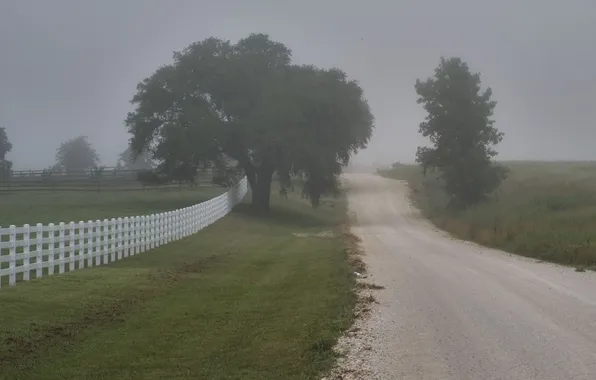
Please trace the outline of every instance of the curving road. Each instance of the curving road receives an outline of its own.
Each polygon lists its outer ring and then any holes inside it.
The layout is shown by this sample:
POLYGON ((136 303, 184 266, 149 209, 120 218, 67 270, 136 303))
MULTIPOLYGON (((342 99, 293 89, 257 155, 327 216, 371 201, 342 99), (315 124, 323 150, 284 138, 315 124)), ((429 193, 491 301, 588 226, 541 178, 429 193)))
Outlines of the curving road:
POLYGON ((596 272, 577 273, 573 269, 550 264, 539 264, 534 261, 454 239, 439 231, 422 218, 408 203, 406 183, 368 174, 346 174, 345 179, 351 212, 356 215, 354 231, 362 240, 371 282, 387 287, 376 295, 379 304, 366 322, 371 348, 368 364, 376 373, 367 378, 383 379, 476 380, 490 379, 515 380, 596 380, 596 272))

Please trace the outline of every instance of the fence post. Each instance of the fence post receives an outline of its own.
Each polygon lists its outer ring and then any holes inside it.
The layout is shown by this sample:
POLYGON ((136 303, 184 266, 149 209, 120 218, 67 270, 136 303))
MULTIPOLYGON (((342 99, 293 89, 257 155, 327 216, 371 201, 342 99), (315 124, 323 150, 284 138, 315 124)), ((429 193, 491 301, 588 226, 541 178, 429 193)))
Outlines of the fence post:
POLYGON ((37 253, 36 262, 36 278, 41 278, 43 275, 43 234, 44 236, 43 230, 43 226, 40 222, 36 226, 36 249, 37 253))
POLYGON ((143 237, 142 219, 141 216, 136 216, 135 219, 135 231, 136 229, 135 236, 136 236, 135 251, 138 254, 142 253, 143 251, 142 247, 143 237))
POLYGON ((159 213, 158 215, 157 213, 158 241, 158 246, 160 246, 164 244, 164 235, 163 233, 164 231, 163 222, 164 224, 163 213, 159 213))
POLYGON ((197 221, 196 214, 197 216, 198 205, 195 204, 191 209, 190 215, 191 225, 191 234, 193 234, 197 232, 197 221))
POLYGON ((112 263, 116 261, 116 245, 117 241, 116 228, 116 219, 112 218, 109 222, 109 229, 108 248, 111 253, 111 261, 112 263))
POLYGON ((161 245, 167 244, 166 229, 167 228, 166 213, 160 213, 160 235, 161 245))
POLYGON ((168 244, 170 241, 169 231, 170 229, 170 217, 169 212, 164 212, 164 244, 168 244))
POLYGON ((183 217, 183 209, 179 209, 174 211, 176 215, 176 240, 180 240, 182 237, 183 217))
POLYGON ((129 220, 130 225, 129 227, 130 233, 129 231, 130 237, 130 251, 129 256, 134 256, 136 252, 136 241, 135 243, 136 235, 136 229, 135 231, 136 223, 136 217, 130 217, 129 220))
POLYGON ((186 208, 185 217, 185 236, 190 236, 192 233, 192 207, 188 207, 186 208))
POLYGON ((195 231, 196 232, 200 231, 202 228, 202 218, 201 218, 204 206, 204 202, 201 202, 201 203, 197 205, 196 214, 196 223, 197 225, 195 231))
MULTIPOLYGON (((4 234, 2 230, 2 226, 0 226, 0 243, 2 243, 2 238, 4 234)), ((0 290, 2 287, 2 277, 3 277, 0 273, 0 290)), ((0 247, 0 255, 2 254, 2 250, 0 247)), ((0 269, 2 269, 2 264, 0 264, 0 269)))
POLYGON ((24 225, 23 240, 23 254, 24 258, 23 265, 23 281, 30 281, 30 227, 29 223, 24 225))
POLYGON ((88 238, 87 242, 88 246, 87 261, 87 266, 89 267, 93 267, 93 264, 95 252, 95 246, 94 242, 95 234, 95 222, 91 220, 88 221, 88 226, 87 230, 88 234, 88 238))
POLYGON ((76 253, 75 234, 75 223, 71 220, 69 227, 69 256, 70 260, 69 267, 69 271, 73 271, 77 268, 75 268, 76 253))
POLYGON ((185 236, 185 212, 186 212, 185 208, 184 208, 177 211, 178 215, 179 226, 178 227, 178 240, 183 239, 185 236))
POLYGON ((117 259, 120 260, 123 258, 123 219, 118 217, 117 222, 117 226, 116 230, 117 232, 116 237, 117 235, 117 241, 116 245, 117 249, 117 259))
POLYGON ((154 235, 153 226, 152 222, 151 215, 147 215, 146 218, 146 237, 147 235, 146 242, 146 250, 151 250, 153 247, 153 243, 154 235))
POLYGON ((103 264, 105 265, 109 263, 109 251, 108 247, 109 231, 109 221, 105 218, 102 223, 103 246, 103 252, 102 250, 103 258, 103 264))
POLYGON ((64 273, 65 269, 64 260, 65 262, 65 225, 62 221, 59 224, 59 273, 64 273))
POLYGON ((173 210, 175 211, 172 211, 172 238, 173 242, 178 240, 179 222, 179 213, 177 210, 173 210))
POLYGON ((83 221, 79 221, 78 226, 78 234, 79 260, 78 259, 79 265, 79 269, 83 269, 85 266, 85 247, 86 249, 85 240, 85 224, 83 221))
POLYGON ((201 230, 205 228, 206 227, 207 217, 207 201, 205 201, 201 203, 200 220, 200 226, 201 230))
POLYGON ((187 216, 188 208, 183 208, 180 212, 180 221, 181 219, 180 228, 180 239, 182 239, 188 235, 186 235, 187 221, 187 216))
POLYGON ((9 268, 10 271, 9 276, 9 286, 16 286, 16 225, 10 225, 9 230, 9 240, 10 244, 9 253, 10 257, 9 268))
POLYGON ((173 228, 174 230, 174 219, 173 212, 170 211, 166 213, 167 217, 167 226, 166 233, 168 237, 167 243, 170 243, 174 241, 173 228))
POLYGON ((54 273, 55 243, 55 225, 52 223, 48 224, 49 234, 48 267, 48 275, 53 275, 54 273))
POLYGON ((140 217, 141 219, 141 229, 142 233, 141 238, 141 251, 145 253, 148 249, 148 244, 150 236, 149 235, 148 220, 148 216, 144 215, 140 217))
POLYGON ((140 219, 137 215, 134 218, 134 253, 135 255, 139 253, 140 253, 139 246, 140 248, 140 235, 139 237, 140 229, 140 219))
POLYGON ((180 212, 176 210, 172 211, 172 225, 173 223, 174 227, 172 230, 172 237, 174 241, 178 240, 179 233, 180 229, 180 212))
POLYGON ((145 251, 150 250, 151 248, 151 243, 153 238, 152 234, 152 230, 151 221, 150 215, 146 215, 145 218, 145 242, 144 247, 145 245, 145 251))
POLYGON ((100 267, 101 263, 101 232, 102 234, 101 227, 101 223, 100 219, 95 221, 94 243, 94 247, 95 265, 100 267))
POLYGON ((138 229, 138 244, 137 242, 138 247, 138 251, 139 253, 143 253, 145 251, 144 246, 144 239, 145 235, 144 226, 144 217, 142 216, 138 216, 138 223, 137 221, 138 229))
POLYGON ((129 217, 125 217, 124 220, 124 254, 123 252, 124 257, 129 257, 130 241, 130 221, 129 217))
POLYGON ((154 249, 156 247, 157 233, 155 223, 155 214, 151 214, 149 217, 150 223, 150 237, 151 235, 150 242, 150 249, 154 249))
POLYGON ((176 213, 175 211, 171 211, 169 212, 170 216, 170 242, 172 242, 176 241, 176 213))
POLYGON ((169 212, 170 216, 170 242, 172 242, 176 241, 176 214, 173 210, 169 212))
POLYGON ((195 233, 196 221, 195 217, 196 211, 196 204, 190 208, 189 215, 189 224, 190 222, 189 230, 189 234, 191 235, 195 233))
POLYGON ((185 208, 184 217, 184 225, 183 236, 187 237, 191 234, 192 226, 192 220, 191 213, 192 207, 187 207, 185 208))
POLYGON ((166 242, 167 245, 173 241, 173 232, 172 234, 173 228, 173 215, 171 211, 167 211, 169 212, 166 212, 166 230, 165 232, 167 237, 166 242))

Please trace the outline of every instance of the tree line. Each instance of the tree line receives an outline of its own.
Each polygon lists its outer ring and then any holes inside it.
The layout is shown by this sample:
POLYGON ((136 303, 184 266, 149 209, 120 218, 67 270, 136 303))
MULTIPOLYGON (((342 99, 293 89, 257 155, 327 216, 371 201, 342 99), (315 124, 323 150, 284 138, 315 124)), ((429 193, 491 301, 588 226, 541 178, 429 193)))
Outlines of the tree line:
MULTIPOLYGON (((300 177, 303 195, 316 207, 322 196, 338 194, 339 176, 353 155, 366 148, 374 128, 374 118, 360 84, 338 68, 327 69, 293 63, 291 49, 263 34, 252 34, 234 43, 213 37, 193 43, 173 55, 173 62, 160 67, 149 77, 140 82, 131 101, 135 109, 126 116, 125 125, 130 135, 129 148, 119 156, 119 164, 126 168, 147 169, 147 179, 182 178, 191 181, 201 167, 219 167, 225 178, 227 168, 234 165, 242 169, 251 187, 253 209, 263 212, 269 209, 273 177, 277 176, 281 193, 293 188, 293 180, 300 177)), ((418 131, 430 140, 431 145, 417 148, 416 159, 424 171, 438 170, 445 183, 444 190, 451 197, 451 206, 464 207, 483 201, 505 179, 505 170, 494 162, 495 147, 504 136, 494 127, 492 117, 496 102, 491 99, 492 89, 481 90, 480 74, 471 73, 466 63, 458 58, 442 58, 433 76, 415 84, 418 101, 428 113, 418 131)), ((67 171, 96 167, 100 159, 85 136, 63 142, 56 153, 56 168, 67 171)), ((10 169, 12 165, 5 157, 11 148, 4 129, 0 129, 0 168, 10 169)))
MULTIPOLYGON (((79 136, 62 142, 57 150, 55 157, 55 163, 44 169, 49 172, 56 172, 75 173, 90 170, 90 169, 97 170, 101 169, 100 162, 100 158, 96 150, 86 136, 79 136)), ((129 148, 127 148, 118 155, 116 169, 121 170, 151 170, 156 166, 147 153, 133 157, 129 148)), ((13 162, 6 157, 12 150, 13 146, 8 137, 5 127, 0 127, 0 178, 9 178, 13 170, 13 162)))
MULTIPOLYGON (((231 157, 244 169, 252 190, 252 204, 256 210, 268 210, 273 174, 277 173, 282 191, 290 187, 294 177, 304 178, 302 193, 316 206, 323 195, 337 193, 339 176, 353 154, 366 147, 374 127, 374 119, 361 86, 339 69, 321 69, 314 66, 292 64, 290 48, 262 34, 253 34, 234 43, 213 37, 192 44, 180 52, 174 53, 173 63, 161 67, 151 76, 140 83, 132 100, 136 108, 125 120, 131 136, 130 147, 134 155, 149 149, 160 163, 160 170, 167 172, 183 167, 194 167, 203 162, 219 163, 231 157)), ((471 72, 463 59, 455 58, 441 58, 433 77, 415 82, 417 101, 428 112, 418 131, 430 140, 430 145, 417 148, 416 160, 424 171, 435 170, 439 172, 452 207, 462 208, 484 201, 506 176, 506 170, 495 162, 495 146, 503 140, 503 134, 494 127, 493 113, 496 106, 490 87, 482 91, 479 73, 471 72)))

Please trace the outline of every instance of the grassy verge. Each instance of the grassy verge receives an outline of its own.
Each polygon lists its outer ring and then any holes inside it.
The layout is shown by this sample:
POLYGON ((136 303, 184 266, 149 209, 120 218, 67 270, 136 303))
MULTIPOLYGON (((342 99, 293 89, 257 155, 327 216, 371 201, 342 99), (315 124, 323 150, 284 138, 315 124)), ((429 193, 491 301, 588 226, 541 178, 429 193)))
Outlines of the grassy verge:
POLYGON ((344 199, 326 202, 319 210, 313 210, 302 200, 290 197, 288 201, 275 199, 275 211, 267 218, 255 218, 248 215, 246 205, 240 205, 233 213, 194 236, 113 264, 20 284, 16 288, 0 290, 0 379, 314 379, 334 362, 333 346, 338 335, 352 323, 354 299, 354 283, 347 255, 345 238, 340 235, 317 237, 308 234, 330 231, 338 233, 345 218, 344 199))
POLYGON ((380 174, 391 178, 408 180, 412 189, 412 197, 420 209, 439 227, 461 238, 538 259, 582 267, 596 266, 596 163, 586 162, 504 162, 510 169, 509 177, 487 203, 459 212, 445 210, 446 199, 441 191, 441 182, 436 176, 428 175, 425 179, 416 166, 400 165, 380 174))
POLYGON ((84 221, 108 218, 142 215, 167 211, 192 205, 216 196, 224 192, 225 188, 213 187, 190 188, 185 186, 181 188, 163 189, 153 189, 130 191, 106 191, 102 192, 86 191, 36 191, 14 192, 0 192, 0 226, 31 224, 44 223, 42 224, 76 221, 84 221))

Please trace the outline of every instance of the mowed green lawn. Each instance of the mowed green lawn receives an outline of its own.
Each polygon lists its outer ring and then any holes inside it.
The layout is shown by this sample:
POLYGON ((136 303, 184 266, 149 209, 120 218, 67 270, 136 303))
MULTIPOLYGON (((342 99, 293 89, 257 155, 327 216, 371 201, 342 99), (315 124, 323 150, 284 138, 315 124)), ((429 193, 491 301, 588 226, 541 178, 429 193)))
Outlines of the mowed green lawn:
POLYGON ((40 191, 0 192, 0 226, 6 227, 12 224, 17 225, 43 223, 75 222, 111 218, 142 215, 167 211, 196 204, 225 192, 225 188, 215 186, 194 188, 184 186, 180 188, 121 191, 40 191))
POLYGON ((292 196, 290 200, 274 199, 274 210, 269 217, 254 217, 248 213, 246 204, 240 204, 233 213, 191 237, 109 265, 44 278, 0 291, 0 379, 289 379, 315 379, 332 365, 334 358, 332 347, 339 334, 351 324, 355 299, 353 292, 354 280, 347 260, 346 241, 339 233, 339 227, 345 220, 345 204, 342 198, 326 202, 315 211, 303 200, 292 196), (339 234, 334 237, 296 237, 293 233, 313 233, 331 230, 339 234))
POLYGON ((543 162, 511 161, 502 163, 510 169, 508 177, 487 202, 463 211, 450 211, 445 208, 447 199, 441 190, 441 182, 432 173, 424 179, 418 167, 411 165, 399 166, 383 174, 392 178, 408 180, 413 191, 412 197, 423 212, 439 227, 461 238, 531 257, 581 267, 596 267, 596 162, 543 162))

